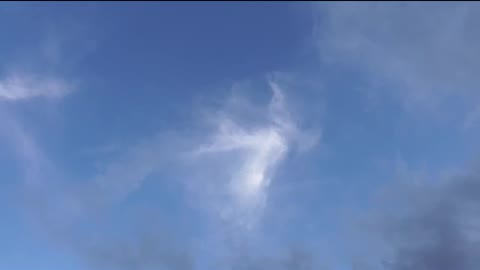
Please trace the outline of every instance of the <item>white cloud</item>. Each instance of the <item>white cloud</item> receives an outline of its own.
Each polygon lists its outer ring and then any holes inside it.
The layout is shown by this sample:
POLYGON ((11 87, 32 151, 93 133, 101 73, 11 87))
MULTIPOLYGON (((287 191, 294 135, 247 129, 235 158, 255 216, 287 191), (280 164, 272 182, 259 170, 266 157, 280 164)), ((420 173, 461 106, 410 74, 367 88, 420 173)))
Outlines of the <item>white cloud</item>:
POLYGON ((268 171, 279 161, 283 158, 288 149, 288 145, 286 139, 282 134, 282 130, 277 127, 272 126, 256 129, 258 130, 248 131, 238 126, 229 119, 224 119, 219 125, 219 132, 215 136, 212 143, 200 148, 196 154, 214 153, 228 151, 240 150, 244 152, 245 158, 243 165, 235 174, 232 184, 233 184, 235 194, 239 196, 242 200, 250 200, 252 196, 257 196, 269 183, 268 171))
POLYGON ((28 74, 13 73, 0 80, 0 100, 17 101, 40 97, 55 99, 56 98, 61 98, 71 91, 71 85, 62 79, 54 77, 45 77, 28 74))
POLYGON ((217 111, 213 120, 215 125, 214 132, 198 129, 188 134, 172 133, 161 134, 145 140, 140 144, 129 148, 122 154, 119 150, 116 158, 104 167, 102 171, 94 176, 91 180, 85 196, 90 203, 87 208, 97 208, 119 202, 140 188, 146 179, 154 174, 169 171, 171 180, 179 180, 189 194, 190 202, 206 211, 214 214, 233 225, 243 228, 252 226, 259 217, 266 202, 269 186, 276 170, 289 151, 297 148, 304 150, 315 145, 319 137, 300 130, 288 108, 281 87, 275 80, 270 80, 269 85, 273 94, 268 106, 261 108, 248 104, 239 109, 230 107, 238 105, 235 101, 230 100, 224 109, 217 111), (242 121, 243 114, 249 114, 252 109, 259 119, 242 121), (212 158, 216 161, 210 164, 208 158, 212 158))
MULTIPOLYGON (((234 228, 251 228, 260 217, 266 204, 269 186, 277 168, 286 157, 289 152, 297 148, 304 148, 314 146, 317 136, 311 136, 300 129, 289 110, 281 86, 273 80, 268 82, 273 94, 268 106, 253 109, 259 121, 240 121, 244 113, 249 114, 248 110, 256 106, 247 106, 237 110, 230 110, 231 103, 217 114, 222 116, 215 119, 215 129, 213 133, 202 128, 185 133, 171 132, 163 132, 158 135, 144 139, 139 144, 118 146, 115 156, 108 157, 99 170, 83 181, 73 181, 67 177, 71 172, 64 172, 39 146, 31 135, 25 129, 12 129, 4 125, 3 135, 10 136, 16 151, 20 156, 26 171, 34 175, 35 184, 28 187, 29 197, 35 221, 41 223, 43 229, 55 238, 59 231, 68 233, 75 231, 75 225, 89 219, 94 214, 101 213, 120 203, 142 187, 145 181, 160 180, 177 181, 186 193, 187 204, 213 215, 213 222, 227 223, 234 228), (52 171, 45 173, 46 163, 52 171), (211 156, 216 162, 209 163, 211 156)), ((19 122, 11 118, 13 126, 20 126, 19 122)))
POLYGON ((38 179, 42 171, 46 170, 50 162, 43 152, 41 148, 36 141, 15 117, 0 108, 0 134, 1 142, 0 147, 7 147, 14 152, 13 157, 17 158, 22 165, 21 168, 26 179, 31 182, 38 179))
MULTIPOLYGON (((224 153, 229 153, 233 156, 241 158, 239 162, 227 167, 231 168, 230 179, 226 179, 228 191, 231 195, 231 201, 225 203, 222 213, 223 217, 248 228, 253 224, 264 206, 270 184, 276 169, 294 145, 303 148, 312 147, 316 142, 318 136, 309 136, 298 128, 289 111, 285 102, 285 97, 280 86, 273 80, 268 80, 269 86, 273 94, 267 109, 264 115, 258 115, 258 119, 267 119, 261 124, 246 123, 238 121, 239 115, 223 113, 217 120, 217 130, 208 143, 201 146, 193 152, 195 156, 213 155, 224 153)), ((222 168, 222 163, 217 165, 222 168)))
POLYGON ((364 3, 338 3, 320 4, 317 15, 318 21, 316 27, 317 43, 324 61, 339 62, 364 74, 377 89, 398 97, 408 109, 433 109, 451 102, 453 98, 461 98, 465 103, 473 102, 477 103, 480 99, 478 92, 480 85, 477 74, 480 67, 480 55, 477 51, 480 46, 480 4, 460 2, 452 3, 364 3))

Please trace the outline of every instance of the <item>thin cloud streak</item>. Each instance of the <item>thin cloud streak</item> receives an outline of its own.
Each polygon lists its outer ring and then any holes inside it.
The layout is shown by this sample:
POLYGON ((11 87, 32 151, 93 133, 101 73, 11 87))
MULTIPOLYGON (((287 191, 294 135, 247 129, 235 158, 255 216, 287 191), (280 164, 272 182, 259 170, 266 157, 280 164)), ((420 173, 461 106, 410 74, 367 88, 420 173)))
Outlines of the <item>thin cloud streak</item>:
POLYGON ((0 80, 0 100, 13 101, 18 101, 41 97, 51 99, 57 99, 63 97, 72 91, 72 86, 67 82, 61 78, 40 76, 29 74, 12 73, 0 80))

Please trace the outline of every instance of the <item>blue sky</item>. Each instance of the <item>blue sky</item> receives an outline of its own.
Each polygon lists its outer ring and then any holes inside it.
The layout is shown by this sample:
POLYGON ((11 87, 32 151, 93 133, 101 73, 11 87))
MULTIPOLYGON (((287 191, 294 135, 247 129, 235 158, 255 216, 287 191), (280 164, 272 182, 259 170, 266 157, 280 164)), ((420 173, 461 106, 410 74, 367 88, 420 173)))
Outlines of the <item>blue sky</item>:
POLYGON ((266 3, 228 2, 180 3, 19 3, 7 2, 0 5, 0 143, 0 269, 128 270, 133 269, 276 269, 295 270, 316 269, 471 270, 480 267, 479 207, 480 189, 478 171, 480 108, 479 82, 480 6, 475 3, 266 3))

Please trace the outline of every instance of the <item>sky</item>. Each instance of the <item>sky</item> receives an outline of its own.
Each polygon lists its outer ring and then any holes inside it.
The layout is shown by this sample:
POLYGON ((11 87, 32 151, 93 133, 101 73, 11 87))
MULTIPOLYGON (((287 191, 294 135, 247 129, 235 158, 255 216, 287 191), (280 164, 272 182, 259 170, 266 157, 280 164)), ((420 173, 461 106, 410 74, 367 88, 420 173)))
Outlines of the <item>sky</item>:
POLYGON ((209 269, 242 270, 469 270, 480 268, 480 174, 478 165, 480 126, 480 53, 480 4, 467 2, 198 2, 105 2, 65 3, 2 2, 0 10, 0 269, 23 270, 204 270, 209 269))

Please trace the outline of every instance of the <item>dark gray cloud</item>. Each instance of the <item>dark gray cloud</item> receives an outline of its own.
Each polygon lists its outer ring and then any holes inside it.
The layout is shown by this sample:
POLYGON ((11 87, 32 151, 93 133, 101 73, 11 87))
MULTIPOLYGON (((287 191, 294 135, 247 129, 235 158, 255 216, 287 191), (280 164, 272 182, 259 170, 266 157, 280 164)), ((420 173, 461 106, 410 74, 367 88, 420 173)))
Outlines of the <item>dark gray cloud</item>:
POLYGON ((316 259, 313 253, 308 249, 296 247, 288 247, 285 251, 280 254, 274 255, 266 255, 252 254, 252 252, 244 252, 237 250, 235 256, 229 258, 226 269, 235 270, 268 270, 272 269, 281 270, 311 270, 316 269, 316 259))
POLYGON ((192 254, 184 247, 178 245, 178 242, 173 242, 166 237, 161 235, 165 233, 160 230, 151 232, 139 230, 139 233, 135 233, 133 239, 122 239, 118 240, 110 239, 102 239, 102 241, 83 246, 78 250, 80 257, 90 269, 135 270, 161 269, 178 270, 189 270, 194 269, 192 254))
POLYGON ((32 216, 35 220, 34 226, 49 238, 52 244, 70 254, 79 261, 80 265, 86 269, 99 270, 147 270, 151 269, 188 270, 195 269, 193 254, 190 249, 190 242, 172 230, 173 223, 164 218, 165 214, 159 209, 147 209, 143 206, 129 207, 120 207, 91 211, 81 216, 73 217, 64 213, 68 210, 58 204, 68 203, 64 196, 60 198, 38 198, 36 207, 30 206, 29 211, 35 211, 32 216))
MULTIPOLYGON (((370 262, 382 265, 375 269, 402 270, 452 270, 468 270, 479 269, 480 265, 480 176, 477 172, 465 176, 455 177, 443 183, 428 184, 411 186, 404 189, 397 187, 387 192, 387 196, 378 201, 379 205, 375 213, 374 232, 370 236, 374 239, 379 236, 384 243, 378 249, 379 253, 372 249, 370 262)), ((364 248, 372 246, 368 241, 364 243, 364 248)), ((358 269, 368 269, 363 266, 358 269)))

